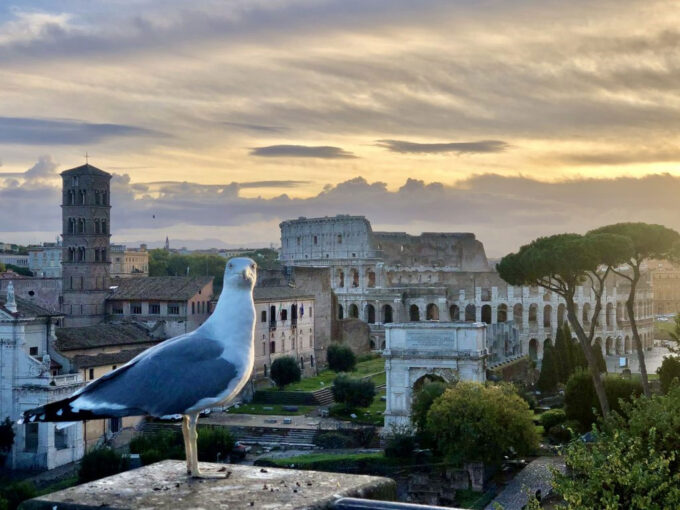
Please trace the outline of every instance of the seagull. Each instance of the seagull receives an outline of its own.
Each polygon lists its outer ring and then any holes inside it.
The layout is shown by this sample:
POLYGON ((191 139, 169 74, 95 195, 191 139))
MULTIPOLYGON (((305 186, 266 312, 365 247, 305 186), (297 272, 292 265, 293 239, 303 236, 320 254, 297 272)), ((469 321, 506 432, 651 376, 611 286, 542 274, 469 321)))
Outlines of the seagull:
POLYGON ((68 398, 24 412, 19 422, 65 422, 116 417, 147 415, 160 418, 181 413, 188 475, 198 478, 216 478, 224 475, 203 475, 199 469, 197 451, 197 422, 199 414, 204 409, 224 405, 233 399, 249 380, 254 364, 254 337, 255 315, 253 292, 256 276, 256 264, 251 258, 231 258, 225 268, 223 289, 212 315, 197 329, 192 332, 167 340, 144 351, 124 365, 91 382, 68 398))

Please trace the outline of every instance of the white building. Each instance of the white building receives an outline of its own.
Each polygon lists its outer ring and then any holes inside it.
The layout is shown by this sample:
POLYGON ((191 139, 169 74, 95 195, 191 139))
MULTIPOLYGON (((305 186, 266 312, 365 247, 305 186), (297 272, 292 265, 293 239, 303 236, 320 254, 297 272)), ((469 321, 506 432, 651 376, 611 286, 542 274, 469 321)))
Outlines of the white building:
MULTIPOLYGON (((0 298, 0 419, 8 418, 15 422, 24 411, 67 397, 84 384, 79 374, 56 375, 60 367, 50 355, 54 338, 54 322, 59 316, 15 296, 11 284, 0 298)), ((83 436, 81 423, 59 428, 55 423, 28 423, 15 427, 16 434, 13 447, 5 464, 11 469, 51 469, 80 459, 83 454, 83 436)))
POLYGON ((254 296, 256 315, 255 340, 255 360, 254 375, 267 377, 272 363, 277 357, 290 356, 297 359, 304 373, 309 374, 313 373, 316 365, 314 354, 315 347, 314 342, 314 296, 307 292, 289 287, 281 286, 277 287, 255 287, 254 296))
POLYGON ((141 244, 139 248, 129 248, 125 245, 111 244, 110 249, 111 256, 110 277, 113 278, 149 277, 149 253, 145 244, 141 244))
POLYGON ((56 243, 44 243, 40 246, 30 246, 28 249, 28 266, 34 276, 46 278, 60 278, 62 274, 62 269, 61 265, 62 259, 62 248, 60 244, 56 243))
POLYGON ((29 267, 29 254, 11 253, 0 253, 0 263, 13 265, 18 267, 27 268, 29 267))
MULTIPOLYGON (((520 334, 521 352, 541 360, 545 341, 555 339, 556 330, 566 319, 565 305, 561 297, 537 287, 512 286, 503 281, 488 261, 482 243, 471 233, 425 233, 415 236, 400 232, 374 232, 368 220, 362 216, 339 215, 334 217, 302 218, 281 222, 282 264, 290 266, 328 267, 331 271, 332 290, 337 296, 336 318, 359 318, 370 324, 376 346, 384 344, 385 324, 394 322, 439 321, 462 321, 492 324, 513 321, 520 334)), ((624 306, 628 293, 628 282, 613 275, 608 280, 594 339, 605 354, 632 353, 632 333, 624 306)), ((636 316, 639 333, 645 347, 652 348, 654 332, 652 310, 653 296, 649 278, 645 277, 638 287, 636 316)), ((575 298, 581 318, 588 326, 592 317, 594 297, 588 285, 579 288, 575 298)))

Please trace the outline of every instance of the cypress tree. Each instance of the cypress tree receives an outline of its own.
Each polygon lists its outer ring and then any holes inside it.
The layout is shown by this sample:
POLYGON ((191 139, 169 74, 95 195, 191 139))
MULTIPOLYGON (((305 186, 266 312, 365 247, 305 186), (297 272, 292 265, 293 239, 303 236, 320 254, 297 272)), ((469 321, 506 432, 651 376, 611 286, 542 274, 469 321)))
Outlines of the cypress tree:
POLYGON ((546 341, 544 345, 544 351, 540 374, 536 386, 542 393, 554 391, 557 387, 558 381, 557 365, 556 361, 555 350, 550 341, 546 341))
POLYGON ((572 371, 571 354, 567 341, 565 337, 563 328, 558 328, 557 330, 555 342, 554 353, 558 382, 562 383, 566 383, 567 380, 572 371))

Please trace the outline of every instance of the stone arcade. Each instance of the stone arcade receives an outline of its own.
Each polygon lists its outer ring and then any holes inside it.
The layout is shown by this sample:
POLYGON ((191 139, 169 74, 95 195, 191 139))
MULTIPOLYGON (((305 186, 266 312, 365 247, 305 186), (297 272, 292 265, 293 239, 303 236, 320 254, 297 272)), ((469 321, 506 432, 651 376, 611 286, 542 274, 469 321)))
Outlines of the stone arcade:
MULTIPOLYGON (((337 296, 336 319, 359 318, 370 324, 375 349, 384 345, 385 325, 393 322, 452 321, 480 322, 494 324, 512 321, 519 331, 520 353, 541 360, 546 340, 554 341, 557 329, 566 319, 565 305, 561 297, 536 287, 517 287, 509 285, 501 279, 487 259, 482 243, 471 233, 424 233, 418 236, 397 232, 373 232, 369 221, 363 216, 338 215, 334 217, 302 218, 281 222, 282 264, 290 266, 326 267, 330 269, 332 289, 337 296)), ((625 280, 612 276, 608 281, 594 341, 606 355, 632 353, 632 333, 625 308, 628 286, 625 280)), ((639 333, 645 347, 650 348, 653 343, 652 293, 649 278, 645 275, 638 288, 637 316, 639 333)), ((587 326, 591 323, 594 298, 590 287, 579 287, 576 297, 578 312, 587 326)), ((498 351, 491 349, 490 362, 498 361, 498 351)))

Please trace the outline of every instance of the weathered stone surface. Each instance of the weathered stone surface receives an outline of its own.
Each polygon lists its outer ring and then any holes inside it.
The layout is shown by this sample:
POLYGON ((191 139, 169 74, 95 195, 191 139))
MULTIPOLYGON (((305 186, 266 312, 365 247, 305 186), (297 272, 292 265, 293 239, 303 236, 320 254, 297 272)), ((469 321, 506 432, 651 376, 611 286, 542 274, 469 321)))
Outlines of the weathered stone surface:
POLYGON ((142 509, 170 508, 174 510, 187 509, 328 509, 332 502, 341 497, 357 497, 373 499, 392 500, 396 497, 396 485, 393 480, 380 477, 223 464, 200 463, 202 470, 207 473, 227 473, 227 479, 193 479, 186 476, 186 462, 168 460, 40 497, 25 502, 19 507, 23 510, 142 509))

